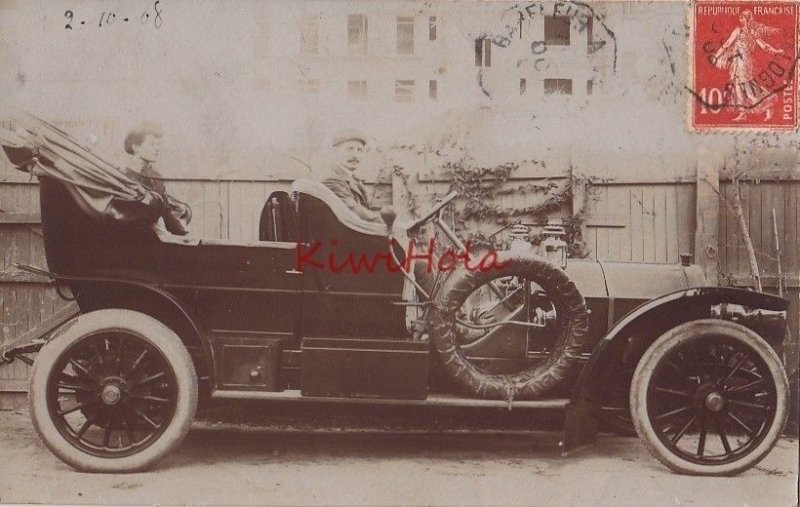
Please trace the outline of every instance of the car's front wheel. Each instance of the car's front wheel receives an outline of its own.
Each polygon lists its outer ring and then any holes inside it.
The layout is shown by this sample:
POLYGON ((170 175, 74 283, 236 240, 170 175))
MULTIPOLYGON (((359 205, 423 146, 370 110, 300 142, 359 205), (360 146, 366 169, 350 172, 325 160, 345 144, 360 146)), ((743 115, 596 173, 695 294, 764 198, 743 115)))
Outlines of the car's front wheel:
POLYGON ((776 443, 787 417, 788 382, 780 360, 768 343, 748 328, 728 321, 706 319, 687 323, 670 330, 655 341, 643 356, 634 373, 630 397, 631 410, 636 431, 650 452, 665 465, 677 472, 693 475, 734 475, 748 469, 763 459, 776 443))
POLYGON ((179 444, 189 429, 197 406, 197 379, 192 361, 186 348, 175 333, 159 321, 138 312, 114 309, 96 311, 81 316, 69 323, 67 328, 41 350, 34 363, 29 392, 29 407, 35 428, 49 449, 62 460, 80 470, 95 472, 131 472, 146 469, 179 444))

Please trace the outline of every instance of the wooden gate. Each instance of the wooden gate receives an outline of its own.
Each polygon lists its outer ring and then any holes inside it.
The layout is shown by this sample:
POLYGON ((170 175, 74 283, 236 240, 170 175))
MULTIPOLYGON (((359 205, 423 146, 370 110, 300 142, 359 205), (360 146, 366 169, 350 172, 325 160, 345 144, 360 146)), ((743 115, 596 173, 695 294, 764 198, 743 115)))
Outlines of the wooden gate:
MULTIPOLYGON (((77 308, 59 298, 47 279, 28 274, 15 268, 14 263, 44 266, 44 252, 40 223, 37 185, 28 183, 2 183, 0 187, 0 348, 15 339, 22 343, 47 333, 77 313, 77 308)), ((17 361, 11 364, 0 367, 0 409, 19 409, 24 403, 29 369, 23 362, 17 361)))

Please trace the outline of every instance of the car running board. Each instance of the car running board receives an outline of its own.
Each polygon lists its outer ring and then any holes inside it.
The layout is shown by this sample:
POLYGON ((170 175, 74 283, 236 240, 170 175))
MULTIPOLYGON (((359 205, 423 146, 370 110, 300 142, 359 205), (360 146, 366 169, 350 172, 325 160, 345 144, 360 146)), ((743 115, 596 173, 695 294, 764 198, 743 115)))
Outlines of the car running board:
POLYGON ((399 399, 377 398, 303 396, 300 390, 286 390, 277 392, 230 390, 215 390, 211 393, 213 398, 222 399, 242 399, 259 400, 324 402, 391 405, 422 406, 480 407, 492 408, 525 409, 567 409, 570 399, 514 400, 491 400, 471 398, 453 395, 431 395, 424 399, 399 399))

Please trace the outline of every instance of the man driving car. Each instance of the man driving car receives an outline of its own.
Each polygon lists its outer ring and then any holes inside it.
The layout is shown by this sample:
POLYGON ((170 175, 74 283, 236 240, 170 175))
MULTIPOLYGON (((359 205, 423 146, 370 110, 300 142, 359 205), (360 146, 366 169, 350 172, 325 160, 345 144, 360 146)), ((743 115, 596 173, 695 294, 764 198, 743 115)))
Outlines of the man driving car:
MULTIPOLYGON (((321 175, 321 182, 343 201, 346 206, 363 220, 375 223, 385 223, 381 215, 394 212, 391 206, 385 206, 379 210, 372 207, 363 183, 356 176, 361 166, 363 154, 367 146, 367 137, 355 130, 344 130, 336 133, 332 138, 329 154, 330 166, 328 172, 321 175)), ((417 283, 421 285, 426 292, 430 293, 433 281, 433 276, 429 265, 417 259, 413 264, 413 269, 417 283)))
POLYGON ((333 136, 329 153, 330 164, 326 171, 321 176, 321 182, 343 201, 346 206, 364 220, 377 223, 383 223, 380 211, 372 208, 365 187, 356 175, 360 168, 363 154, 367 146, 366 136, 354 130, 343 130, 333 136))

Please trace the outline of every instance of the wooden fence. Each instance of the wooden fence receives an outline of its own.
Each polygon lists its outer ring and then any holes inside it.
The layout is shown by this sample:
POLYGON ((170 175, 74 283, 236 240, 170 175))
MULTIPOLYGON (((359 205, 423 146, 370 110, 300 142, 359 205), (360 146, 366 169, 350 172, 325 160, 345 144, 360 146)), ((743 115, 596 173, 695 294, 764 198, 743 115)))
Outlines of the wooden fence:
POLYGON ((591 207, 586 225, 587 233, 585 239, 593 257, 602 260, 669 263, 679 262, 680 253, 693 253, 694 217, 694 184, 681 182, 629 183, 600 183, 591 193, 591 207))
MULTIPOLYGON (((589 212, 584 236, 591 258, 639 262, 678 262, 680 253, 693 253, 696 224, 696 184, 692 181, 632 182, 614 181, 594 184, 589 193, 589 212)), ((44 331, 74 310, 57 298, 52 288, 41 279, 20 272, 13 267, 14 262, 43 267, 45 263, 38 212, 38 187, 35 182, 0 183, 0 346, 25 333, 36 334, 44 331)), ((745 182, 742 186, 745 214, 767 287, 772 291, 777 285, 777 264, 772 221, 772 208, 776 212, 778 235, 781 241, 781 265, 791 304, 792 343, 787 347, 786 360, 792 376, 797 377, 798 295, 800 289, 798 240, 800 236, 797 203, 800 192, 800 180, 795 178, 781 181, 745 182)), ((260 208, 271 191, 288 189, 291 181, 237 181, 196 179, 169 182, 171 192, 191 203, 194 211, 193 227, 200 237, 257 240, 260 208)), ((749 285, 751 278, 740 232, 727 202, 731 201, 731 182, 720 183, 719 257, 720 283, 732 285, 749 285)), ((23 401, 28 368, 18 362, 0 367, 0 408, 19 408, 23 401)), ((380 201, 402 204, 403 190, 395 179, 377 185, 375 192, 380 201)), ((411 183, 420 194, 446 191, 446 182, 431 183, 423 177, 411 183)), ((503 206, 530 206, 530 195, 503 195, 503 206)), ((537 179, 528 175, 511 183, 518 184, 537 179)))
MULTIPOLYGON (((60 316, 64 315, 66 304, 57 297, 46 281, 20 272, 13 268, 14 263, 44 266, 44 254, 38 210, 38 186, 31 184, 0 184, 0 262, 0 346, 14 338, 20 337, 26 333, 33 335, 47 330, 51 323, 61 323, 60 316)), ((18 407, 23 397, 2 394, 25 392, 28 368, 19 361, 9 365, 0 366, 0 409, 18 407)))
MULTIPOLYGON (((742 207, 756 254, 757 262, 762 272, 765 286, 777 287, 778 263, 778 253, 775 247, 776 231, 780 246, 780 262, 784 283, 789 287, 797 288, 800 284, 800 243, 800 216, 798 212, 798 200, 800 196, 800 180, 769 181, 748 181, 741 184, 742 207), (773 228, 773 209, 777 224, 773 228)), ((729 181, 722 181, 720 185, 721 202, 720 225, 720 275, 723 282, 732 285, 750 286, 752 282, 745 245, 731 207, 734 200, 734 185, 729 181)))

